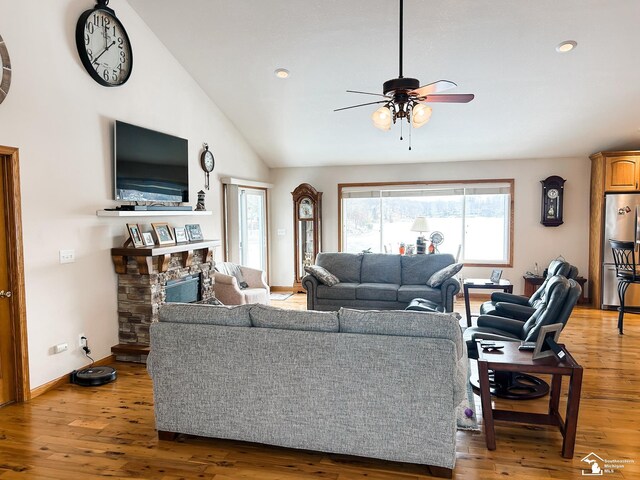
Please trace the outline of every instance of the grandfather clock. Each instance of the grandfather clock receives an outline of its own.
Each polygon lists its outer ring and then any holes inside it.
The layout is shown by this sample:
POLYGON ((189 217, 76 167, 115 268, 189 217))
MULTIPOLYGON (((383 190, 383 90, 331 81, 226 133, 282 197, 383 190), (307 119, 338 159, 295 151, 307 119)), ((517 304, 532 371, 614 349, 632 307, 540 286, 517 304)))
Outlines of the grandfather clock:
POLYGON ((301 280, 305 273, 304 266, 314 264, 316 255, 321 251, 321 206, 322 192, 318 192, 315 188, 305 182, 296 188, 292 193, 293 198, 294 220, 294 243, 295 251, 294 255, 295 275, 293 287, 294 293, 306 291, 302 288, 301 280))

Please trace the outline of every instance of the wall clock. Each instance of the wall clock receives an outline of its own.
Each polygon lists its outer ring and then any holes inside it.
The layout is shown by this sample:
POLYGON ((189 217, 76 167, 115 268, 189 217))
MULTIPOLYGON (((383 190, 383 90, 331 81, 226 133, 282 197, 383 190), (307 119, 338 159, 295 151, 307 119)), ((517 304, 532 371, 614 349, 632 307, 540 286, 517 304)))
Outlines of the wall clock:
POLYGON ((116 16, 114 10, 107 7, 109 0, 98 0, 95 7, 82 13, 78 20, 76 28, 76 43, 79 55, 83 65, 92 78, 101 85, 111 87, 122 85, 128 80, 132 72, 133 60, 132 49, 130 41, 124 26, 116 16))
POLYGON ((8 51, 3 39, 0 35, 0 105, 4 100, 8 93, 11 81, 11 65, 8 51))
POLYGON ((558 226, 563 224, 563 206, 564 186, 565 180, 558 176, 551 176, 541 181, 542 186, 541 213, 541 223, 546 226, 558 226))
POLYGON ((210 173, 214 169, 215 165, 215 161, 214 157, 212 153, 208 148, 208 144, 204 142, 203 146, 205 150, 201 153, 200 158, 201 166, 205 173, 205 187, 208 191, 210 187, 209 181, 209 177, 210 173))

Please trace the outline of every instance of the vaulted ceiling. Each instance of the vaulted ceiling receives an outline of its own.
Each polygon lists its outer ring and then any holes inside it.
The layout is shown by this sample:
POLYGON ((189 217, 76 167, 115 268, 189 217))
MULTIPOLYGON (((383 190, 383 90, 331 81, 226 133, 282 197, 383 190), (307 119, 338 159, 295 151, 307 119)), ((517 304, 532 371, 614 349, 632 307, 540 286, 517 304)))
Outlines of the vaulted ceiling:
POLYGON ((475 100, 467 104, 432 104, 433 114, 429 123, 412 133, 412 151, 408 150, 408 128, 403 125, 404 141, 400 141, 399 124, 386 133, 373 128, 370 117, 375 105, 334 113, 333 109, 377 99, 344 91, 348 89, 382 93, 382 82, 398 76, 398 0, 174 0, 127 0, 147 24, 237 128, 270 167, 404 163, 417 162, 586 156, 600 150, 640 147, 640 27, 640 0, 552 0, 523 1, 503 0, 404 0, 404 76, 418 78, 423 85, 443 78, 458 83, 458 87, 446 93, 475 93, 475 100), (570 53, 558 54, 554 48, 564 40, 577 40, 578 47, 570 53), (290 71, 289 79, 278 79, 273 73, 279 66, 290 71))

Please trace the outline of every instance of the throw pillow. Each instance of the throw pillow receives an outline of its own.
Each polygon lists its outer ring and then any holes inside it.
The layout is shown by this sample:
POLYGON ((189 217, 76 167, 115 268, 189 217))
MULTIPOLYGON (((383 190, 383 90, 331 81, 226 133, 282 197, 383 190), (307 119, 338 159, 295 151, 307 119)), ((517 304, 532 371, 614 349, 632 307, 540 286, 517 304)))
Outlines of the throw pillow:
POLYGON ((448 279, 452 277, 458 273, 461 269, 463 267, 463 263, 455 263, 441 269, 434 273, 427 281, 427 285, 434 288, 438 287, 448 279))
POLYGON ((324 268, 316 265, 310 265, 303 267, 305 271, 313 276, 320 282, 328 286, 333 286, 340 283, 339 279, 334 275, 324 268))

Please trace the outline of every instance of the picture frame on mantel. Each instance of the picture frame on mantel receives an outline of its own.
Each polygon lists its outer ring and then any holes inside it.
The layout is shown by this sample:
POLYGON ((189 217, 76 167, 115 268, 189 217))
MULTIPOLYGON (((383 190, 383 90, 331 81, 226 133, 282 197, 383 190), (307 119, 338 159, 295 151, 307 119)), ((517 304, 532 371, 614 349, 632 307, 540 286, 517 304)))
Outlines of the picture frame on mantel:
POLYGON ((198 224, 189 224, 185 225, 186 233, 187 231, 189 241, 200 241, 204 240, 200 225, 198 224))
POLYGON ((175 240, 172 234, 168 223, 151 223, 155 236, 156 242, 158 245, 171 245, 175 244, 175 240))
POLYGON ((138 224, 126 224, 127 229, 129 234, 129 239, 135 248, 144 247, 144 242, 140 228, 138 224))
POLYGON ((174 230, 174 236, 176 243, 187 243, 188 241, 187 233, 185 227, 175 227, 174 230))
POLYGON ((155 242, 153 236, 151 232, 143 232, 142 234, 145 247, 146 246, 155 246, 155 242))

